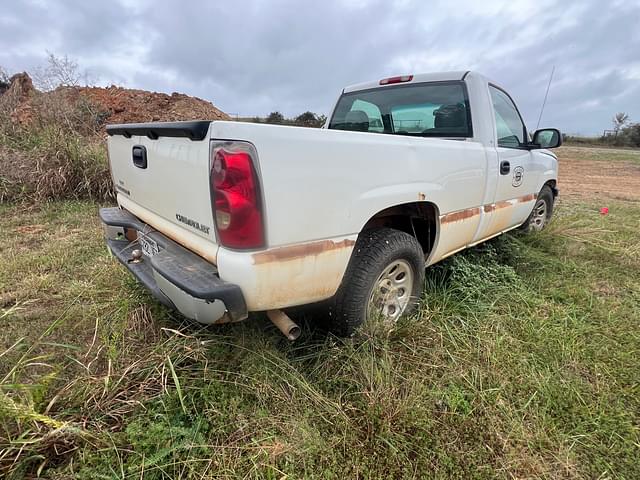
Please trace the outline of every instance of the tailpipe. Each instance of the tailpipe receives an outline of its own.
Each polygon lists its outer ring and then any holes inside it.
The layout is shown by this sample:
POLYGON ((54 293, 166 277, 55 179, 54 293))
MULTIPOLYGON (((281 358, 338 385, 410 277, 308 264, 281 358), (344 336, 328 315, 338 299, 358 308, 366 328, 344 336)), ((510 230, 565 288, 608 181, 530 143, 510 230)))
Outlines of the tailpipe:
POLYGON ((289 316, 285 314, 282 310, 270 310, 266 312, 268 317, 272 322, 290 341, 294 341, 299 337, 301 333, 301 329, 296 323, 291 320, 289 316))

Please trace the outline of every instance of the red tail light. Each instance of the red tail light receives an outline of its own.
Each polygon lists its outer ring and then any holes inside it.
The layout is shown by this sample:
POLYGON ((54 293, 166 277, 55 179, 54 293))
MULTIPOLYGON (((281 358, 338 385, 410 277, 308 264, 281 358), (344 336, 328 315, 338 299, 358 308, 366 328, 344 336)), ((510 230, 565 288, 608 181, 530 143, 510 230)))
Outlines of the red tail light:
POLYGON ((229 142, 213 147, 211 157, 211 181, 214 213, 219 241, 226 247, 242 249, 257 248, 264 245, 264 228, 259 184, 254 165, 255 151, 251 145, 239 142, 229 142))
POLYGON ((380 80, 379 84, 382 85, 386 85, 391 84, 408 82, 412 80, 413 79, 413 75, 407 75, 403 76, 399 76, 391 77, 380 80))

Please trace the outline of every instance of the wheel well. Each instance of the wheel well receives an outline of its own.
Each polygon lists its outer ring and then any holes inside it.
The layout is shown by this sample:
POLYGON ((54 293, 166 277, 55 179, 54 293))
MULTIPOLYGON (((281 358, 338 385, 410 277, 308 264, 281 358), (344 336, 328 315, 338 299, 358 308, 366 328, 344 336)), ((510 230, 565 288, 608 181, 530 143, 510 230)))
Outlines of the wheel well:
POLYGON ((379 212, 370 219, 363 228, 363 230, 375 227, 388 227, 403 231, 415 237, 422 247, 425 256, 429 256, 437 238, 438 214, 438 209, 433 203, 427 202, 415 202, 395 206, 386 209, 379 212))
POLYGON ((557 183, 555 179, 550 180, 546 181, 544 185, 548 185, 551 189, 553 193, 554 199, 557 197, 559 192, 556 185, 557 185, 557 183))

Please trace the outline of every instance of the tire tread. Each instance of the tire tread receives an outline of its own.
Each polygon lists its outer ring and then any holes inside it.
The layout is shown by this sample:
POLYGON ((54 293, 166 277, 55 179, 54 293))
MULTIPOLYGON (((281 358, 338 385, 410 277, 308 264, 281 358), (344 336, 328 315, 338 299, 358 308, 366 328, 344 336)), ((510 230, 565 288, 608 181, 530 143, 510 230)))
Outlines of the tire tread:
POLYGON ((416 238, 402 231, 384 227, 363 231, 358 238, 348 266, 338 291, 330 303, 329 312, 329 329, 334 333, 341 336, 351 336, 363 322, 371 286, 388 262, 400 258, 404 258, 410 262, 416 272, 412 295, 414 304, 416 295, 421 290, 424 278, 424 255, 421 247, 416 238))

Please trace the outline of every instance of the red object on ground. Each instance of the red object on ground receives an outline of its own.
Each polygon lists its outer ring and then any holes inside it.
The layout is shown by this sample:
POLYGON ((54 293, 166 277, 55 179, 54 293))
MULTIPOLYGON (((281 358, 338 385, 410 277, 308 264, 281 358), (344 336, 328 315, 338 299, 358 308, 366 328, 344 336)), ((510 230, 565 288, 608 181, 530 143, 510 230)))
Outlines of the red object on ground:
POLYGON ((610 212, 609 211, 608 207, 602 207, 600 210, 600 214, 602 215, 606 215, 610 212))

